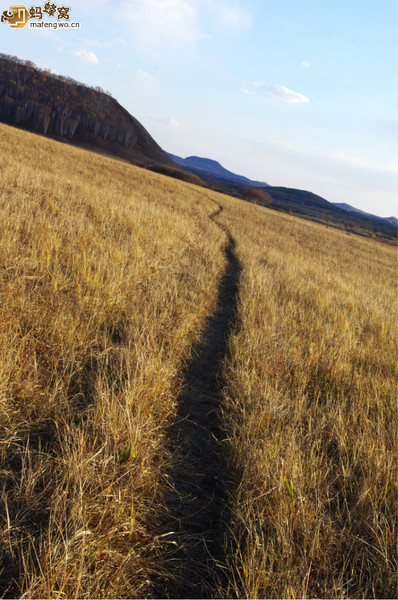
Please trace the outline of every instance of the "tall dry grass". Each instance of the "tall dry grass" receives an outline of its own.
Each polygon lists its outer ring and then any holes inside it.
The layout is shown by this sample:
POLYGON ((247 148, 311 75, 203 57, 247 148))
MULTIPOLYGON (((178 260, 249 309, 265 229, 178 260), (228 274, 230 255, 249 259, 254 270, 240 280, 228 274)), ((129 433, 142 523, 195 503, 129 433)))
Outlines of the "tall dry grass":
POLYGON ((233 236, 242 271, 239 308, 229 342, 229 355, 224 362, 222 404, 226 438, 219 443, 233 475, 225 547, 226 586, 214 591, 214 597, 395 597, 396 437, 396 277, 394 248, 283 215, 21 131, 0 125, 0 488, 1 596, 11 597, 151 597, 155 580, 178 578, 163 529, 166 491, 171 486, 174 460, 167 443, 170 425, 176 417, 184 367, 202 334, 205 318, 215 310, 217 287, 225 268, 226 231, 233 236), (212 220, 218 205, 224 209, 212 220))
POLYGON ((190 187, 131 166, 1 125, 0 146, 0 396, 0 473, 2 562, 0 576, 1 595, 23 597, 140 597, 150 594, 151 576, 162 542, 158 525, 169 457, 165 449, 165 433, 172 418, 181 382, 180 371, 200 333, 203 319, 213 308, 217 283, 223 264, 223 233, 207 218, 213 209, 212 202, 192 197, 190 187))
POLYGON ((221 215, 238 242, 238 252, 242 265, 239 311, 235 330, 230 340, 230 357, 227 365, 224 413, 227 424, 226 444, 238 479, 230 501, 232 514, 227 548, 230 586, 221 593, 229 597, 272 598, 396 597, 396 521, 397 507, 396 484, 397 468, 396 357, 397 330, 396 249, 288 217, 229 201, 230 208, 221 215))

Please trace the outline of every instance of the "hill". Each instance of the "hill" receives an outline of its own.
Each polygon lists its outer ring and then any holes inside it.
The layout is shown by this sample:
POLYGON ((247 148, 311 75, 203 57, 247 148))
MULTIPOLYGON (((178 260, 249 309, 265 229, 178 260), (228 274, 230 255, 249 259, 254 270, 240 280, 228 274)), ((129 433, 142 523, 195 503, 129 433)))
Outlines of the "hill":
POLYGON ((281 210, 331 226, 342 228, 354 233, 367 236, 373 236, 393 243, 397 243, 397 224, 388 220, 364 212, 359 210, 351 211, 334 204, 311 192, 289 188, 279 187, 269 187, 266 192, 273 198, 272 207, 281 210))
POLYGON ((56 75, 47 70, 41 70, 30 61, 26 61, 0 53, 0 121, 14 125, 60 140, 109 153, 124 159, 145 164, 156 163, 172 166, 174 164, 141 124, 112 97, 99 88, 90 88, 70 78, 56 75))
POLYGON ((1 541, 0 598, 396 598, 396 557, 397 387, 396 373, 397 317, 396 248, 279 212, 14 127, 0 124, 0 421, 1 541))
POLYGON ((174 162, 184 169, 193 173, 210 176, 215 179, 241 185, 257 187, 268 187, 267 183, 251 180, 243 176, 234 173, 226 169, 218 162, 214 160, 206 158, 202 158, 197 156, 191 156, 184 159, 178 156, 169 153, 169 157, 173 159, 174 162))

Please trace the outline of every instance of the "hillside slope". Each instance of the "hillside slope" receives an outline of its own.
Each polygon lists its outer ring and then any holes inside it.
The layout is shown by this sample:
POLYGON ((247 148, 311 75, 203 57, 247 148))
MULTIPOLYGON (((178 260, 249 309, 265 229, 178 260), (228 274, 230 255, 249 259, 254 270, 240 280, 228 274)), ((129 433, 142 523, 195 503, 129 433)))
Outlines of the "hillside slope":
POLYGON ((113 98, 99 88, 94 89, 83 85, 67 77, 58 76, 48 71, 42 71, 29 61, 25 61, 0 53, 0 120, 41 134, 110 153, 125 159, 147 163, 173 164, 167 155, 138 121, 113 98))
POLYGON ((0 598, 396 598, 396 496, 394 486, 397 464, 396 361, 397 329, 396 248, 309 222, 38 135, 0 124, 0 440, 0 598))

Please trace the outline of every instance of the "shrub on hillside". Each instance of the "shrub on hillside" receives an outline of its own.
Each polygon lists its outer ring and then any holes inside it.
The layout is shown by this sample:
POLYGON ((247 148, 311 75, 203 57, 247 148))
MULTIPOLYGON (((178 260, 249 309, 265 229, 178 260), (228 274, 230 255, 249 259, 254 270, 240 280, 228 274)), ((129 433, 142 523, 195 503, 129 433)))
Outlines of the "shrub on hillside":
POLYGON ((147 169, 162 174, 190 183, 201 186, 206 187, 206 184, 199 176, 180 169, 165 165, 157 164, 154 164, 147 166, 147 169))
POLYGON ((264 190, 260 188, 252 187, 248 186, 244 186, 241 188, 241 192, 244 198, 251 202, 265 206, 272 204, 272 199, 271 195, 264 190))

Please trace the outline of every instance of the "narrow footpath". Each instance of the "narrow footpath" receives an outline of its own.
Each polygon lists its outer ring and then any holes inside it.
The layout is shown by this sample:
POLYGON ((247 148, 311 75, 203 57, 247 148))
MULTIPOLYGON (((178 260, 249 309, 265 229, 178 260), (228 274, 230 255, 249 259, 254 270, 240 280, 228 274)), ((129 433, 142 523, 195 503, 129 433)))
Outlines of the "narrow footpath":
POLYGON ((173 579, 159 583, 153 597, 172 598, 215 598, 223 579, 223 545, 225 524, 228 520, 227 494, 228 478, 228 467, 224 456, 219 415, 220 396, 224 384, 222 372, 224 359, 227 354, 228 341, 236 313, 241 266, 235 252, 235 241, 227 229, 215 220, 222 210, 220 206, 210 217, 227 235, 227 244, 225 248, 226 268, 218 286, 216 311, 206 321, 201 342, 193 349, 192 358, 184 371, 182 391, 179 398, 177 419, 171 429, 170 446, 177 463, 176 470, 172 475, 171 490, 167 503, 168 518, 167 529, 173 532, 169 538, 171 551, 170 562, 173 579))

